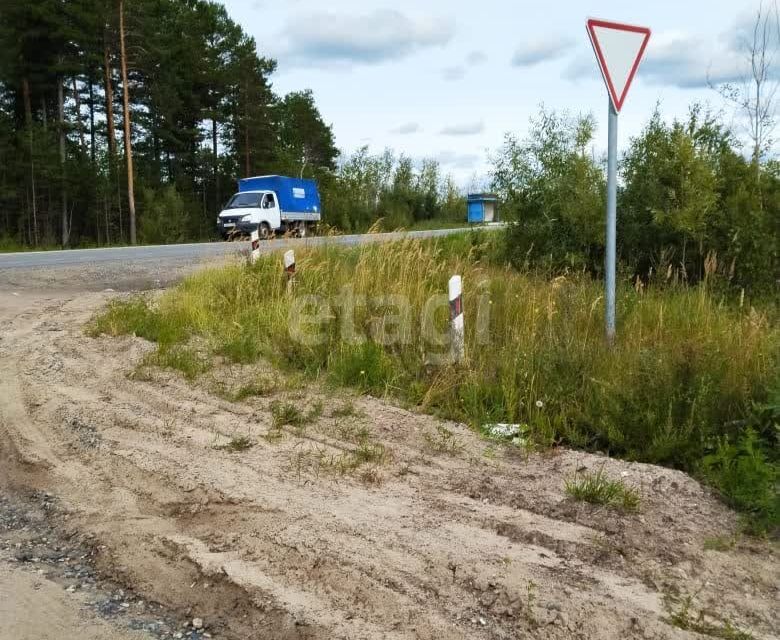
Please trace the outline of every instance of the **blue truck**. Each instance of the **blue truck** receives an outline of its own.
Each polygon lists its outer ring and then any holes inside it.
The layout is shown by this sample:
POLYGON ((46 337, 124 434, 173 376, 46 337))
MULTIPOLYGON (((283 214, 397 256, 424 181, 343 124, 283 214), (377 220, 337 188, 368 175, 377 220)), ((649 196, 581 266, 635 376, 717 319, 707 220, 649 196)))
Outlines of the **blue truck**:
POLYGON ((276 233, 290 232, 300 237, 304 237, 312 225, 321 220, 321 204, 316 182, 312 180, 274 175, 243 178, 238 183, 238 193, 234 194, 217 218, 218 229, 224 239, 237 235, 248 234, 257 229, 262 238, 267 238, 276 233))

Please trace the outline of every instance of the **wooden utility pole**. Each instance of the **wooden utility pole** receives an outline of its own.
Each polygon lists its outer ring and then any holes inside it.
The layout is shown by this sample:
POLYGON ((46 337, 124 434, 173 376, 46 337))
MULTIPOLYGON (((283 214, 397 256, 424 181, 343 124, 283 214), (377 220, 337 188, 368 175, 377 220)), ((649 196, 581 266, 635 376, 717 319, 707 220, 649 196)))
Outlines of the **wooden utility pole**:
POLYGON ((132 151, 131 130, 127 68, 127 62, 125 42, 124 9, 124 0, 118 0, 120 37, 121 65, 123 88, 124 134, 125 149, 127 169, 129 221, 130 225, 130 244, 135 245, 137 241, 136 234, 136 218, 134 194, 133 162, 132 151))

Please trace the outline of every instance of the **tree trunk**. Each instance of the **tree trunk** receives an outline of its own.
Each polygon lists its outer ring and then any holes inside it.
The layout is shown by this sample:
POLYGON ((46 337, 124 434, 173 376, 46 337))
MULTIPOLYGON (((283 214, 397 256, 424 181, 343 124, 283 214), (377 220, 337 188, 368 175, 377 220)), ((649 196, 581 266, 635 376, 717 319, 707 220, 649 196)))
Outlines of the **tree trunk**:
POLYGON ((67 208, 66 155, 66 142, 64 112, 64 78, 58 76, 57 81, 58 115, 59 150, 61 169, 61 239, 63 247, 67 247, 69 243, 69 229, 67 208))
POLYGON ((76 110, 76 122, 78 130, 80 143, 80 147, 82 154, 86 148, 85 132, 81 116, 81 98, 75 75, 72 80, 73 91, 76 110))
POLYGON ((93 164, 95 163, 96 153, 95 126, 94 86, 92 74, 88 79, 89 89, 89 106, 90 128, 90 157, 93 164))
POLYGON ((129 92, 127 72, 127 62, 125 42, 124 11, 124 0, 118 0, 119 11, 121 66, 123 89, 124 131, 125 150, 127 169, 128 193, 128 201, 130 232, 130 241, 131 245, 136 245, 136 225, 134 191, 132 146, 129 101, 129 92))
POLYGON ((114 120, 113 97, 113 89, 111 77, 110 56, 108 44, 106 43, 104 49, 104 76, 106 103, 106 117, 108 133, 109 157, 112 164, 116 156, 116 140, 114 120))
POLYGON ((218 159, 218 128, 216 116, 212 117, 212 135, 213 157, 213 172, 215 201, 215 212, 219 213, 220 203, 219 172, 218 159))
POLYGON ((38 245, 37 195, 36 192, 35 171, 34 150, 34 135, 33 130, 30 88, 28 78, 24 76, 22 83, 26 125, 28 130, 29 137, 30 159, 31 189, 32 219, 33 217, 33 231, 32 238, 35 245, 38 245))
POLYGON ((245 149, 245 177, 250 177, 250 143, 249 126, 248 103, 247 97, 248 89, 245 83, 245 95, 244 100, 245 104, 244 113, 244 127, 245 149))

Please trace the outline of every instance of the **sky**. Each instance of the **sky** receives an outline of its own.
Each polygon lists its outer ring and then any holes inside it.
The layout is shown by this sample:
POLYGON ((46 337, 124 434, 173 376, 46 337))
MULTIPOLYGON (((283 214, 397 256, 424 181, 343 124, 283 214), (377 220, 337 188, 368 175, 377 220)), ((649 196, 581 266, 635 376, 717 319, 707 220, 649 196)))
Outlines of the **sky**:
POLYGON ((665 118, 684 117, 693 102, 707 103, 738 127, 733 111, 707 83, 740 80, 745 70, 740 44, 759 4, 753 0, 656 0, 648 2, 605 0, 578 1, 460 0, 327 0, 223 0, 231 17, 256 39, 259 53, 277 59, 279 68, 271 79, 277 93, 311 88, 325 121, 333 126, 338 148, 347 154, 366 144, 374 154, 388 147, 415 159, 436 158, 461 186, 484 186, 491 156, 500 146, 507 131, 522 137, 540 106, 574 115, 592 113, 598 124, 593 148, 599 153, 606 148, 607 93, 585 30, 586 19, 591 17, 646 26, 653 30, 645 56, 619 117, 618 144, 623 150, 648 120, 658 102, 665 118))

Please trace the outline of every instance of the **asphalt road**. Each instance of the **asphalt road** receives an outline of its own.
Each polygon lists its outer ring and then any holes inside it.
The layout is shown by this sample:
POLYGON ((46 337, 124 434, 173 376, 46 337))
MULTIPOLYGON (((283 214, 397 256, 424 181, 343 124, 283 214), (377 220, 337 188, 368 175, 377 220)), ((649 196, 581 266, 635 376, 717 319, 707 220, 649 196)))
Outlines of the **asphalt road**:
MULTIPOLYGON (((50 269, 115 263, 120 264, 137 264, 141 262, 190 263, 235 255, 248 249, 248 242, 223 242, 144 246, 9 253, 0 253, 0 270, 45 268, 50 269)), ((393 240, 404 238, 428 238, 469 231, 469 228, 424 231, 320 237, 313 237, 302 239, 275 239, 261 242, 261 251, 270 251, 286 248, 332 244, 354 245, 363 243, 393 240)))

